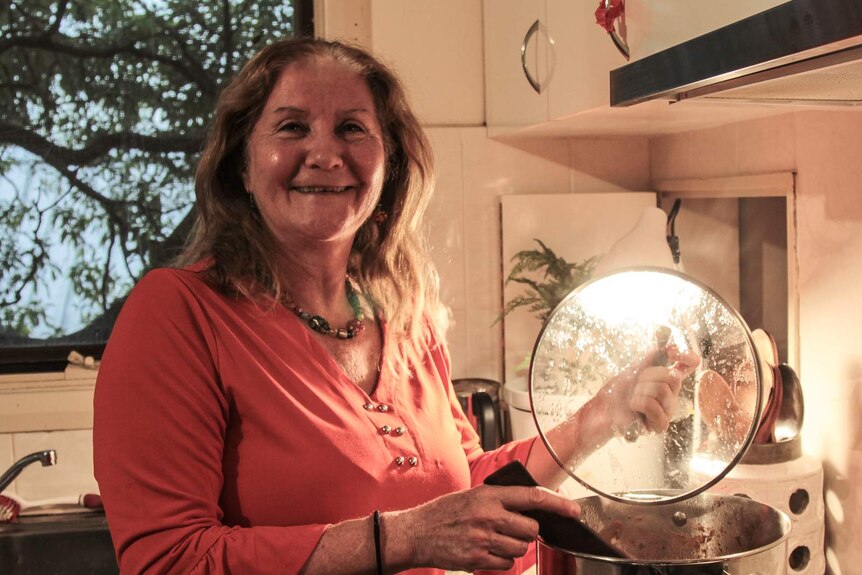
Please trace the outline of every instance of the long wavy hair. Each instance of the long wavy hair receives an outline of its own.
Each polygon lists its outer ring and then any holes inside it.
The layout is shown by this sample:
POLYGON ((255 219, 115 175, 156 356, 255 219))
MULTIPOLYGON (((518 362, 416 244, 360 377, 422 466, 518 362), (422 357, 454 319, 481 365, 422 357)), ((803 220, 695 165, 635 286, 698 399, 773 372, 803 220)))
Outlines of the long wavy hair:
POLYGON ((408 102, 402 83, 392 71, 364 50, 341 42, 305 38, 278 41, 264 48, 253 57, 221 93, 196 172, 196 221, 188 242, 176 265, 186 265, 208 257, 213 262, 208 271, 210 281, 223 291, 260 300, 261 295, 275 307, 286 295, 275 238, 252 206, 242 177, 246 164, 248 140, 281 71, 294 62, 317 58, 331 58, 357 72, 367 83, 374 98, 378 120, 384 133, 385 176, 380 203, 389 216, 383 224, 368 220, 359 229, 353 243, 348 270, 389 327, 390 332, 419 347, 427 335, 426 322, 431 322, 441 339, 445 334, 449 314, 439 300, 438 276, 426 253, 421 224, 434 184, 434 168, 432 148, 408 102))

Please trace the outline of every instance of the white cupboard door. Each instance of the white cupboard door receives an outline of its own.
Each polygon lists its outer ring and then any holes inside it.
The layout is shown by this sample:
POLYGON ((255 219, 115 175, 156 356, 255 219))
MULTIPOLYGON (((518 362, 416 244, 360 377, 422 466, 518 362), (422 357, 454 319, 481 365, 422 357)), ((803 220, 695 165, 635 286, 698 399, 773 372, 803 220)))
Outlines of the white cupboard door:
POLYGON ((614 45, 607 31, 596 24, 594 14, 598 4, 593 0, 547 0, 547 14, 550 32, 555 39, 554 56, 550 59, 555 62, 554 80, 549 93, 549 114, 551 119, 558 119, 596 108, 606 108, 610 105, 609 84, 609 71, 626 64, 625 58, 614 45))
POLYGON ((485 0, 483 6, 484 13, 485 55, 486 122, 491 134, 501 133, 548 121, 548 96, 549 70, 547 64, 549 37, 543 1, 527 0, 485 0), (532 86, 529 77, 541 88, 540 93, 532 86), (522 62, 522 46, 524 53, 522 62))

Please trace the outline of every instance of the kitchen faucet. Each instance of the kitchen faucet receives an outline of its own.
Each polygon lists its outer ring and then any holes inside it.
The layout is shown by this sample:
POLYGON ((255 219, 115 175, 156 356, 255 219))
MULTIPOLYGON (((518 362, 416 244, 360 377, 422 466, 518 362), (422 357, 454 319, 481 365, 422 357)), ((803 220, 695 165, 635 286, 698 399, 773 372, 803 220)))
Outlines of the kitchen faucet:
POLYGON ((51 449, 30 454, 22 458, 16 462, 6 471, 0 477, 0 492, 6 489, 17 476, 22 472, 24 468, 33 463, 37 462, 41 462, 42 466, 52 466, 56 464, 57 460, 57 455, 55 450, 51 449))

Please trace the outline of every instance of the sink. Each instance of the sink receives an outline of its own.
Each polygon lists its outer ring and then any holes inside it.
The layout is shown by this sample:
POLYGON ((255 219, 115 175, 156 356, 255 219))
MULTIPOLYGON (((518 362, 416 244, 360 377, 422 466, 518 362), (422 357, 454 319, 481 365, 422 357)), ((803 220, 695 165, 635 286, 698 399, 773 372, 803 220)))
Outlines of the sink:
POLYGON ((99 575, 115 575, 119 573, 105 516, 100 512, 53 515, 39 515, 20 517, 15 523, 0 524, 0 572, 4 575, 58 575, 62 574, 99 575))

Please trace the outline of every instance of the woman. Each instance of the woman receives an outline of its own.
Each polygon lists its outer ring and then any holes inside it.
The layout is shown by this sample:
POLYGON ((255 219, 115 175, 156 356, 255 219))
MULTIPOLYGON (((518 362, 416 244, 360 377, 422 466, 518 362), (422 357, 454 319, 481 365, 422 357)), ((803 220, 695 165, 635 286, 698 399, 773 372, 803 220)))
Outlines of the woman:
MULTIPOLYGON (((251 60, 222 94, 196 177, 198 220, 181 268, 152 271, 139 282, 125 305, 102 360, 95 398, 94 449, 95 469, 122 573, 382 573, 511 568, 537 534, 537 523, 518 512, 534 508, 576 517, 578 506, 546 489, 481 486, 484 477, 509 461, 520 459, 542 484, 555 488, 564 474, 540 444, 528 439, 484 454, 453 393, 443 336, 446 318, 437 296, 436 276, 418 241, 420 218, 432 189, 433 171, 430 148, 395 76, 367 53, 338 43, 308 39, 273 43, 251 60)), ((633 407, 646 413, 649 426, 661 428, 679 384, 679 375, 664 367, 640 370, 633 407)), ((608 437, 607 420, 583 416, 567 423, 574 457, 584 451, 579 445, 608 437)))

